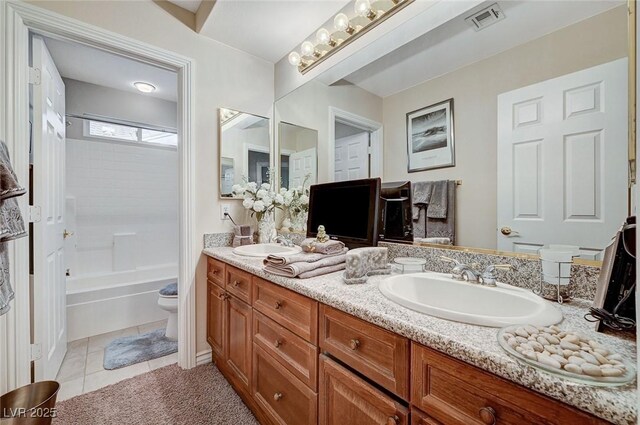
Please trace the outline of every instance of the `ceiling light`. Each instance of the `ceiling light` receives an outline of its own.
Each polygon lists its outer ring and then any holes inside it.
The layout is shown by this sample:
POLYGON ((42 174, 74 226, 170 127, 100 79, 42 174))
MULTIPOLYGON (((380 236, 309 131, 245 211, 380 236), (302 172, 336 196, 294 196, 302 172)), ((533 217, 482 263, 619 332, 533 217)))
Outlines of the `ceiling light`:
POLYGON ((373 8, 370 0, 355 0, 354 5, 356 16, 352 20, 344 13, 338 13, 332 21, 336 32, 332 33, 325 28, 320 28, 316 33, 315 44, 308 40, 301 43, 300 53, 294 51, 287 56, 290 64, 297 67, 299 72, 303 74, 340 49, 367 32, 378 24, 406 6, 414 2, 416 0, 374 0, 373 8))
POLYGON ((143 93, 150 93, 155 91, 156 87, 153 85, 149 83, 143 82, 136 82, 132 84, 136 87, 136 89, 143 93))
POLYGON ((297 66, 301 63, 301 59, 300 54, 294 51, 295 52, 291 52, 288 57, 289 63, 292 65, 297 66))
POLYGON ((359 16, 365 17, 371 20, 375 19, 377 15, 371 8, 370 0, 356 0, 354 7, 355 13, 359 16))
POLYGON ((317 31, 316 36, 316 40, 319 45, 324 45, 335 46, 336 42, 332 39, 330 32, 326 29, 322 28, 317 31))
POLYGON ((334 24, 335 28, 339 31, 343 31, 352 34, 355 30, 350 26, 349 19, 347 15, 343 13, 339 13, 334 19, 334 24))

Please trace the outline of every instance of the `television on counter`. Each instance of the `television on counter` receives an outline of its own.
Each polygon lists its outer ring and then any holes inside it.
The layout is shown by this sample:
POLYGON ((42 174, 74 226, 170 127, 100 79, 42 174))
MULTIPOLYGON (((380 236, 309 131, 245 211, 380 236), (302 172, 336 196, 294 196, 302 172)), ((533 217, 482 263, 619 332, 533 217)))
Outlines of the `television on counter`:
POLYGON ((378 224, 380 204, 380 194, 381 182, 379 178, 374 178, 313 185, 310 187, 309 204, 309 213, 307 225, 307 237, 317 237, 318 226, 323 225, 327 234, 332 239, 342 241, 349 248, 376 246, 378 238, 378 224))
POLYGON ((381 190, 380 218, 378 223, 379 239, 380 240, 402 243, 413 243, 413 227, 411 181, 404 181, 402 182, 390 182, 382 183, 381 190))

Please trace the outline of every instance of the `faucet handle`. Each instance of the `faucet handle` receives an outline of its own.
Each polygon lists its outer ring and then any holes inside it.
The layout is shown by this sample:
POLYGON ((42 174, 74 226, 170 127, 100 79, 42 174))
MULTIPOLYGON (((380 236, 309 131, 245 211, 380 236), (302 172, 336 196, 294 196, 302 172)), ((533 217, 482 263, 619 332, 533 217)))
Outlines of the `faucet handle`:
POLYGON ((440 259, 447 262, 452 263, 454 263, 457 267, 457 265, 461 265, 463 264, 459 261, 455 259, 449 257, 443 256, 439 256, 440 259))
POLYGON ((482 284, 490 286, 495 286, 497 278, 496 274, 497 270, 512 270, 516 268, 509 264, 493 264, 486 267, 484 271, 480 277, 482 284))

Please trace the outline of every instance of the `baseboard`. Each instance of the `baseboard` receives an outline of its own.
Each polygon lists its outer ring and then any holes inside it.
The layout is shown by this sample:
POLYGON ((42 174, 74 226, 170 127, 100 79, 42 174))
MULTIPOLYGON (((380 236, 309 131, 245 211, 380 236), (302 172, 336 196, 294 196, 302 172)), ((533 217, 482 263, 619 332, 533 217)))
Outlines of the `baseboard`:
POLYGON ((196 355, 196 366, 202 365, 203 364, 207 364, 212 362, 212 353, 211 349, 207 349, 199 352, 196 355))

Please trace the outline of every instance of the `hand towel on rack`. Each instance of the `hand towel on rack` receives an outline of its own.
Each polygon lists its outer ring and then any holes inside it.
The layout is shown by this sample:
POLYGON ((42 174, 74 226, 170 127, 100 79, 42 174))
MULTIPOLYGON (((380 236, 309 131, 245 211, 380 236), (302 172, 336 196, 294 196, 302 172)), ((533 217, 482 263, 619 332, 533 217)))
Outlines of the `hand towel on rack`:
POLYGON ((281 265, 268 264, 263 267, 264 271, 270 273, 292 278, 315 270, 331 266, 342 264, 346 263, 346 254, 340 254, 342 255, 327 256, 326 258, 313 262, 299 262, 281 265))
POLYGON ((12 168, 6 144, 0 140, 0 315, 6 313, 10 308, 10 302, 14 297, 14 293, 11 285, 9 273, 9 262, 7 241, 19 238, 27 235, 25 228, 23 219, 17 201, 16 197, 24 194, 26 191, 23 187, 19 185, 15 174, 12 168))
POLYGON ((420 212, 427 207, 430 201, 432 193, 432 181, 424 181, 422 182, 416 182, 412 184, 412 200, 413 204, 412 206, 413 220, 418 221, 420 217, 420 212))
POLYGON ((450 181, 444 180, 432 182, 431 188, 432 189, 426 212, 427 218, 447 219, 448 188, 450 181))
POLYGON ((307 238, 302 242, 301 246, 304 252, 326 254, 332 254, 341 253, 346 245, 343 242, 335 240, 329 240, 326 242, 319 242, 314 238, 307 238))
POLYGON ((11 166, 7 145, 3 141, 0 145, 0 200, 4 200, 13 197, 22 195, 26 193, 26 188, 22 186, 18 183, 17 177, 11 166))
POLYGON ((303 252, 289 255, 268 255, 263 261, 264 266, 271 265, 278 266, 301 262, 313 263, 328 257, 331 256, 346 254, 349 248, 344 248, 340 251, 329 254, 303 252))

